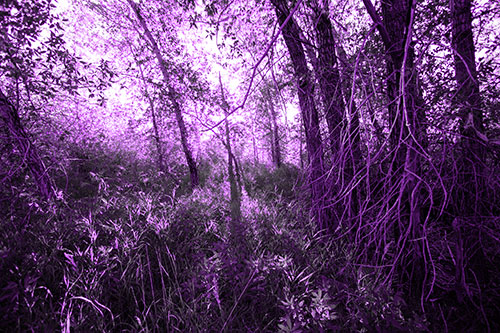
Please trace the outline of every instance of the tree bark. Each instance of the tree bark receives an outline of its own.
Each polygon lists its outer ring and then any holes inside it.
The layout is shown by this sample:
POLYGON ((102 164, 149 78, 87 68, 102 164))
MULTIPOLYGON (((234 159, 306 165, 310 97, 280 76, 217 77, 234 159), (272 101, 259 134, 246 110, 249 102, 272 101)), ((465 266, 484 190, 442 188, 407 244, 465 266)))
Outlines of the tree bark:
MULTIPOLYGON (((328 205, 328 201, 330 194, 325 183, 325 177, 323 157, 323 149, 320 131, 320 124, 313 94, 313 85, 310 72, 308 68, 306 59, 303 47, 300 41, 300 29, 293 18, 290 18, 287 24, 283 27, 282 34, 291 58, 297 83, 299 103, 305 131, 306 141, 306 147, 310 161, 310 175, 311 189, 312 211, 319 228, 323 230, 328 230, 332 232, 336 229, 338 222, 334 217, 333 211, 328 205)), ((274 6, 279 23, 283 26, 290 12, 284 0, 270 0, 274 6)))
POLYGON ((145 21, 140 12, 139 6, 132 0, 127 1, 134 12, 153 50, 153 52, 158 62, 167 90, 167 95, 172 105, 180 133, 181 143, 186 160, 189 169, 192 189, 199 185, 198 170, 188 142, 188 135, 180 104, 177 100, 178 96, 177 92, 172 87, 170 84, 170 76, 166 66, 166 62, 159 49, 156 41, 152 35, 145 21))
POLYGON ((423 250, 421 241, 409 241, 423 239, 421 223, 421 187, 420 180, 421 176, 419 147, 424 137, 420 122, 423 117, 418 114, 422 109, 419 104, 419 98, 414 65, 414 54, 412 36, 415 5, 412 0, 389 0, 382 2, 382 20, 378 15, 370 0, 363 0, 369 14, 372 18, 380 33, 387 53, 387 71, 388 75, 387 86, 388 107, 390 132, 389 136, 391 156, 391 160, 386 181, 386 195, 392 199, 387 202, 394 208, 398 210, 393 212, 396 220, 393 225, 395 242, 399 245, 397 251, 404 251, 413 255, 403 256, 394 263, 399 280, 403 285, 403 289, 412 304, 416 305, 421 292, 424 275, 423 250))
POLYGON ((457 84, 457 94, 456 101, 461 103, 460 107, 463 130, 465 131, 467 126, 472 126, 477 130, 484 131, 481 99, 475 59, 475 49, 472 30, 471 0, 450 0, 450 5, 452 21, 452 46, 454 54, 455 77, 457 84))
MULTIPOLYGON (((225 121, 226 139, 226 145, 228 152, 228 175, 230 186, 230 204, 231 218, 234 225, 240 224, 241 220, 241 210, 240 193, 236 175, 235 174, 235 167, 237 167, 237 164, 233 155, 231 145, 230 133, 229 122, 227 117, 225 121)), ((226 117, 230 114, 227 109, 224 109, 226 117)))
POLYGON ((356 172, 361 159, 361 154, 359 132, 359 118, 349 85, 349 81, 353 74, 351 69, 347 67, 347 61, 344 50, 337 45, 335 33, 329 17, 329 8, 328 1, 322 0, 320 5, 319 0, 314 0, 313 4, 317 23, 315 27, 316 38, 318 47, 318 64, 314 67, 319 84, 322 98, 325 109, 326 119, 329 131, 330 140, 333 160, 339 161, 344 172, 345 181, 340 183, 348 184, 352 186, 346 201, 348 210, 351 217, 356 215, 360 202, 359 194, 353 183, 356 172), (342 121, 347 123, 347 141, 342 143, 342 121), (338 55, 343 56, 343 66, 340 66, 338 55))
POLYGON ((255 132, 255 120, 252 120, 252 141, 253 153, 253 157, 254 165, 256 165, 256 167, 259 163, 259 160, 258 151, 255 132))
POLYGON ((460 128, 462 152, 459 161, 459 186, 456 197, 457 206, 461 207, 458 213, 466 217, 482 214, 480 204, 482 193, 486 188, 481 176, 486 150, 479 137, 478 133, 484 133, 483 116, 483 111, 475 59, 475 50, 472 29, 471 0, 450 0, 450 6, 452 21, 452 47, 454 55, 455 78, 457 86, 457 91, 453 103, 458 108, 461 121, 460 128))
POLYGON ((271 137, 272 157, 272 161, 275 167, 278 168, 281 166, 281 152, 279 136, 279 129, 277 121, 277 116, 273 100, 270 92, 268 87, 266 87, 264 92, 265 96, 264 97, 267 101, 269 108, 269 115, 271 119, 271 137))
MULTIPOLYGON (((460 145, 461 151, 456 163, 458 171, 457 178, 457 184, 452 193, 454 203, 453 212, 455 219, 452 225, 460 240, 467 230, 467 221, 485 223, 479 219, 485 215, 489 215, 487 205, 490 204, 487 194, 488 185, 484 177, 484 168, 486 149, 480 136, 484 136, 483 109, 475 58, 475 49, 472 28, 471 0, 449 0, 452 22, 452 47, 454 55, 455 78, 457 86, 456 94, 453 101, 453 105, 458 108, 461 122, 460 127, 461 140, 460 145)), ((482 250, 472 251, 467 259, 467 270, 463 269, 464 264, 457 264, 455 287, 456 296, 459 303, 463 303, 468 293, 467 281, 477 284, 480 292, 491 279, 489 268, 484 264, 488 261, 482 250)), ((457 244, 457 256, 464 253, 476 244, 483 244, 479 233, 473 233, 457 244)))
POLYGON ((332 153, 334 158, 340 153, 341 148, 341 133, 345 107, 342 94, 341 84, 336 53, 336 45, 333 33, 333 29, 329 16, 328 2, 324 0, 323 7, 315 0, 314 4, 316 15, 315 22, 316 20, 315 32, 318 50, 318 64, 316 67, 316 75, 319 83, 320 91, 325 110, 326 119, 328 127, 332 153))

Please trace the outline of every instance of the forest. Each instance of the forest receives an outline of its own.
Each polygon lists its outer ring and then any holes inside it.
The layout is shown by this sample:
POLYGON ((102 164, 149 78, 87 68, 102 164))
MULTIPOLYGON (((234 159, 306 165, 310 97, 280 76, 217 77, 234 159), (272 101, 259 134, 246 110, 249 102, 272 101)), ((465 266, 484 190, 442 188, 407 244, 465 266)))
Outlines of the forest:
POLYGON ((500 332, 500 1, 494 0, 0 0, 0 332, 500 332))

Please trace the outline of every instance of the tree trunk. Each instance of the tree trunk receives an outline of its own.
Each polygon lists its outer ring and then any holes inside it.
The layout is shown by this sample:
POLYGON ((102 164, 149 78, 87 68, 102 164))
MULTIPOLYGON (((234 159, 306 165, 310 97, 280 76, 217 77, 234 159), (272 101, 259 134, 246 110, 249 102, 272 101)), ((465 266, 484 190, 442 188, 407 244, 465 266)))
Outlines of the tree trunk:
MULTIPOLYGON (((490 204, 487 194, 488 185, 485 180, 483 171, 485 162, 486 148, 482 143, 481 136, 484 137, 483 110, 475 59, 475 50, 472 27, 471 0, 450 0, 450 6, 452 22, 452 47, 454 55, 455 78, 457 86, 457 91, 452 104, 458 108, 461 121, 460 128, 461 139, 460 144, 461 151, 456 163, 458 169, 457 184, 452 193, 454 206, 452 210, 455 217, 453 224, 454 229, 460 239, 467 231, 467 222, 480 223, 489 223, 480 220, 482 216, 489 215, 487 205, 490 204)), ((467 269, 463 268, 463 264, 457 264, 457 269, 455 290, 458 302, 463 304, 468 293, 467 282, 478 286, 481 300, 481 291, 491 278, 491 274, 486 264, 488 260, 482 250, 470 251, 477 244, 482 244, 480 233, 473 232, 457 245, 457 256, 466 252, 471 253, 467 260, 467 269)))
POLYGON ((399 280, 402 284, 403 289, 412 304, 416 305, 420 295, 424 278, 424 266, 423 259, 421 215, 420 208, 422 200, 420 192, 420 155, 417 151, 424 136, 420 124, 422 108, 419 107, 419 97, 416 82, 412 36, 415 5, 412 0, 390 0, 382 2, 383 22, 378 16, 370 0, 363 0, 368 11, 379 31, 388 55, 387 62, 388 79, 387 84, 388 110, 390 118, 390 140, 391 162, 386 180, 386 195, 392 199, 387 202, 398 211, 393 211, 396 220, 393 225, 395 241, 398 245, 398 250, 412 255, 402 255, 394 265, 399 280))
POLYGON ((391 57, 388 63, 389 76, 388 85, 389 108, 393 129, 391 134, 392 149, 396 149, 393 167, 390 174, 394 177, 391 186, 396 186, 398 178, 402 177, 402 192, 399 192, 400 207, 404 209, 408 217, 398 222, 394 229, 397 242, 401 242, 400 247, 413 254, 397 264, 399 278, 409 299, 412 304, 417 304, 421 293, 424 276, 423 249, 421 241, 409 241, 422 239, 421 228, 421 214, 420 181, 416 178, 420 176, 420 156, 417 152, 417 145, 420 144, 422 138, 418 113, 420 109, 418 105, 419 98, 416 83, 416 75, 414 67, 414 53, 412 39, 414 7, 413 0, 394 0, 381 3, 384 20, 391 42, 386 48, 391 57))
MULTIPOLYGON (((347 116, 349 119, 349 135, 350 151, 353 164, 353 172, 355 172, 357 167, 361 162, 362 158, 361 152, 360 131, 359 115, 352 91, 352 83, 355 79, 354 75, 354 71, 347 58, 347 54, 341 44, 336 43, 336 52, 338 56, 337 60, 339 64, 340 79, 340 83, 346 106, 347 116)), ((334 41, 339 38, 332 26, 333 35, 334 41)))
POLYGON ((265 87, 265 94, 264 98, 267 100, 269 108, 269 115, 271 119, 271 137, 272 157, 272 161, 275 167, 278 168, 281 166, 281 152, 279 136, 279 129, 277 121, 277 116, 273 100, 270 91, 269 87, 265 87))
POLYGON ((23 158, 22 164, 26 163, 31 175, 41 194, 46 199, 51 199, 54 195, 54 190, 52 185, 52 181, 48 174, 45 166, 41 158, 22 125, 17 109, 10 103, 5 95, 0 90, 0 119, 6 129, 7 139, 17 146, 19 153, 23 158))
MULTIPOLYGON (((237 180, 237 176, 235 173, 235 166, 237 169, 237 164, 233 155, 231 147, 230 131, 229 124, 227 117, 225 121, 226 139, 226 144, 228 152, 228 175, 230 186, 230 204, 231 218, 234 225, 239 225, 241 222, 241 207, 239 186, 237 180)), ((230 113, 225 110, 226 118, 230 113)))
POLYGON ((329 18, 328 6, 328 2, 324 1, 323 6, 318 5, 318 0, 314 0, 316 16, 315 21, 316 21, 315 32, 318 49, 318 63, 316 67, 316 75, 319 83, 320 91, 325 110, 326 119, 328 127, 332 153, 333 158, 339 154, 341 149, 341 133, 345 107, 343 99, 336 53, 336 45, 331 22, 329 18))
POLYGON ((239 187, 237 182, 238 166, 236 159, 232 152, 229 122, 228 118, 229 116, 229 106, 225 97, 224 89, 222 83, 221 77, 219 72, 219 80, 223 107, 225 115, 225 133, 226 141, 225 145, 228 152, 228 175, 230 187, 230 211, 231 215, 230 228, 230 240, 238 251, 238 253, 242 258, 246 257, 247 248, 245 246, 245 228, 241 220, 241 187, 239 187), (235 166, 237 174, 235 176, 235 166))
POLYGON ((158 125, 156 119, 156 115, 154 107, 154 103, 152 99, 146 90, 147 99, 149 100, 149 101, 152 119, 153 124, 154 136, 157 148, 159 170, 163 172, 165 172, 164 158, 163 153, 159 131, 158 125))
POLYGON ((163 150, 162 148, 159 130, 156 118, 156 115, 154 107, 154 102, 147 89, 147 85, 143 71, 141 65, 136 58, 136 62, 138 66, 140 75, 142 80, 144 84, 144 92, 150 106, 151 113, 153 126, 154 136, 155 143, 157 148, 158 166, 159 170, 166 173, 164 162, 163 150))
MULTIPOLYGON (((310 175, 311 189, 312 211, 319 228, 323 230, 328 230, 332 232, 336 229, 338 222, 334 217, 332 209, 328 207, 328 201, 330 194, 325 183, 325 176, 323 160, 323 149, 320 131, 320 125, 313 94, 313 85, 310 72, 308 68, 306 59, 303 47, 300 41, 300 29, 293 18, 290 18, 286 25, 283 27, 282 34, 291 58, 297 82, 298 98, 305 131, 307 152, 310 160, 310 175)), ((286 1, 282 0, 270 0, 275 8, 277 17, 280 24, 284 24, 290 12, 286 5, 286 1)))
POLYGON ((166 62, 161 54, 157 44, 140 12, 138 5, 132 0, 127 1, 134 12, 153 50, 153 52, 158 62, 167 90, 167 95, 171 103, 173 108, 180 133, 181 143, 189 169, 192 188, 197 187, 199 184, 198 172, 195 160, 194 160, 188 141, 188 135, 185 123, 183 117, 181 107, 177 100, 178 94, 170 84, 170 76, 166 66, 166 62))
POLYGON ((254 126, 255 128, 255 120, 252 120, 252 141, 253 153, 253 157, 254 165, 256 165, 256 167, 259 163, 258 151, 255 132, 254 126))
POLYGON ((457 85, 457 91, 453 103, 459 110, 461 122, 460 127, 462 153, 459 159, 458 192, 456 196, 456 205, 461 208, 457 213, 465 217, 481 215, 480 203, 482 194, 486 187, 481 175, 484 161, 485 147, 481 143, 478 133, 484 133, 482 106, 475 60, 475 50, 472 29, 471 0, 450 0, 450 5, 452 21, 452 47, 454 55, 455 78, 457 85))
POLYGON ((347 65, 345 51, 337 45, 335 32, 330 20, 328 1, 322 0, 322 5, 317 0, 313 2, 317 25, 315 29, 318 48, 318 64, 315 68, 317 74, 323 102, 325 106, 326 121, 328 126, 333 158, 341 163, 340 167, 344 170, 345 182, 340 182, 352 186, 346 199, 346 205, 350 217, 356 216, 360 205, 359 191, 354 186, 354 177, 361 159, 361 154, 359 132, 359 118, 349 85, 353 72, 347 65), (342 142, 342 121, 348 122, 346 142, 342 142), (343 66, 339 66, 339 59, 337 55, 343 57, 343 66), (349 107, 346 108, 345 101, 349 107))

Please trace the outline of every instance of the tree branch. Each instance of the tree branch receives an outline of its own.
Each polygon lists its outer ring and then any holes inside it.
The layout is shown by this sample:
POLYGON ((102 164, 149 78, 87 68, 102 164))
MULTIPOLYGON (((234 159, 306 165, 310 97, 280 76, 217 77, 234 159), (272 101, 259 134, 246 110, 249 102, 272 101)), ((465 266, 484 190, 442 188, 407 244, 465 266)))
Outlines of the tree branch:
POLYGON ((284 22, 267 47, 257 62, 253 67, 253 69, 249 85, 246 92, 243 100, 241 104, 228 113, 225 117, 210 128, 204 131, 212 130, 217 127, 223 123, 227 118, 238 110, 243 108, 249 96, 254 79, 256 75, 257 69, 260 64, 264 59, 269 51, 280 35, 283 29, 302 3, 303 0, 299 0, 284 22))
POLYGON ((377 13, 375 8, 371 2, 371 0, 363 0, 363 2, 366 8, 368 13, 372 19, 377 28, 377 29, 381 35, 382 39, 383 42, 387 49, 390 49, 392 44, 388 33, 380 17, 377 13))

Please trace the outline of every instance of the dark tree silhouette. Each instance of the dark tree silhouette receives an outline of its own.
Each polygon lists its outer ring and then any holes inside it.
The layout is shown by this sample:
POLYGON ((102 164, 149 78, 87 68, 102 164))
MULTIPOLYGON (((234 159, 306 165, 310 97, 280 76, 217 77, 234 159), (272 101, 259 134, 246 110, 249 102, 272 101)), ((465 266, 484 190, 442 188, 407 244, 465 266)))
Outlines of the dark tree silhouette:
POLYGON ((317 47, 317 58, 312 49, 307 52, 312 61, 324 109, 325 116, 328 129, 328 134, 334 167, 344 171, 339 174, 344 178, 340 181, 330 178, 330 191, 347 193, 344 199, 348 213, 351 218, 357 214, 360 202, 358 190, 354 184, 354 177, 361 160, 361 154, 359 138, 359 118, 349 85, 353 72, 346 66, 347 62, 344 58, 344 65, 340 66, 338 54, 345 56, 345 52, 337 44, 334 30, 329 16, 330 12, 328 1, 316 0, 312 2, 315 24, 314 31, 317 47), (342 191, 332 184, 342 184, 350 190, 342 191))
POLYGON ((329 10, 328 1, 323 1, 322 6, 317 0, 313 1, 314 7, 316 25, 314 29, 317 45, 317 65, 314 66, 320 90, 322 101, 324 105, 326 119, 329 131, 329 137, 331 146, 332 154, 334 158, 338 155, 341 149, 341 133, 342 125, 345 120, 345 109, 341 85, 338 63, 336 53, 337 53, 333 30, 329 16, 329 10))
POLYGON ((319 118, 314 99, 312 77, 307 65, 304 49, 300 40, 300 29, 293 17, 289 17, 290 11, 287 6, 286 1, 278 0, 272 0, 279 23, 284 26, 282 32, 294 69, 294 73, 297 83, 299 103, 305 131, 306 143, 306 148, 308 153, 310 166, 310 174, 312 209, 313 214, 320 229, 334 231, 338 225, 338 221, 334 216, 332 209, 328 207, 329 192, 326 184, 323 155, 323 148, 320 130, 319 118))
POLYGON ((161 139, 157 118, 155 107, 154 99, 148 91, 147 86, 147 82, 143 72, 142 65, 135 54, 131 45, 131 50, 134 55, 134 59, 136 63, 139 70, 140 77, 144 84, 143 92, 147 100, 151 114, 151 118, 152 122, 154 135, 153 136, 156 145, 157 151, 158 165, 158 169, 163 172, 167 172, 165 165, 163 149, 161 139))
POLYGON ((459 169, 459 176, 457 189, 455 193, 457 197, 458 214, 467 217, 484 214, 484 206, 480 207, 482 199, 486 188, 482 173, 486 151, 481 136, 484 136, 483 111, 475 59, 475 51, 472 28, 471 0, 450 0, 452 32, 452 46, 454 58, 455 77, 457 88, 454 98, 454 105, 458 110, 461 122, 460 128, 462 152, 457 162, 459 169))
POLYGON ((380 34, 387 53, 387 93, 390 134, 390 154, 388 158, 390 164, 386 181, 386 196, 391 199, 386 202, 393 207, 395 221, 393 227, 395 239, 398 243, 399 251, 409 252, 413 255, 403 257, 394 264, 399 277, 411 299, 415 301, 421 294, 423 278, 423 248, 421 243, 417 241, 409 242, 410 239, 421 239, 422 226, 421 213, 422 198, 420 193, 421 179, 421 143, 423 139, 423 133, 421 127, 422 113, 416 81, 417 73, 414 67, 414 47, 412 39, 415 10, 415 3, 411 0, 393 0, 382 2, 382 18, 379 17, 370 0, 364 0, 365 5, 380 34))

